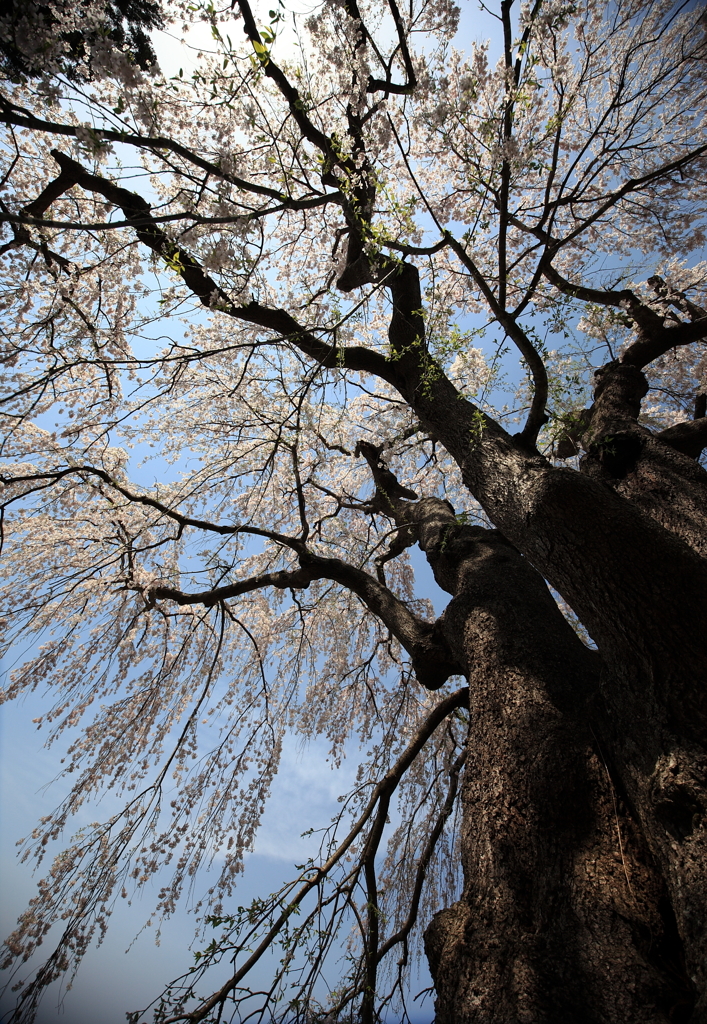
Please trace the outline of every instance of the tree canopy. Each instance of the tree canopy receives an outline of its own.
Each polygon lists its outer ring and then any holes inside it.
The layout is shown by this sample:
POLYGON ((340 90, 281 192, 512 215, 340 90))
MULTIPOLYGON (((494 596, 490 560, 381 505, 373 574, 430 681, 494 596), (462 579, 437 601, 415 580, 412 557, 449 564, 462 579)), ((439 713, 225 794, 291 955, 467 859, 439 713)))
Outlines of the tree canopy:
POLYGON ((6 967, 33 955, 53 922, 64 922, 59 942, 21 993, 14 1020, 32 1020, 42 989, 77 965, 115 906, 162 872, 156 914, 167 918, 206 865, 215 870, 201 904, 208 934, 194 967, 157 997, 155 1020, 360 1021, 406 1014, 407 972, 425 941, 437 992, 437 1021, 707 1021, 705 634, 706 612, 707 266, 703 257, 707 160, 704 8, 671 0, 539 0, 488 5, 499 29, 492 42, 473 42, 452 0, 326 0, 306 15, 233 3, 170 4, 176 33, 206 23, 212 42, 173 77, 154 67, 145 30, 160 22, 155 4, 83 5, 101 31, 83 36, 63 4, 32 6, 60 43, 57 52, 19 46, 16 14, 3 10, 2 173, 2 650, 18 644, 25 661, 8 676, 5 699, 48 685, 44 726, 51 740, 67 732, 66 798, 24 844, 38 862, 84 804, 110 788, 123 807, 68 841, 7 944, 6 967), (287 732, 326 737, 335 762, 354 744, 367 752, 315 859, 284 890, 235 911, 234 888, 254 840, 287 732), (450 602, 440 617, 415 581, 411 549, 418 544, 450 602), (278 943, 282 951, 271 989, 254 991, 249 971, 278 943), (348 959, 326 996, 320 978, 345 941, 348 959), (529 937, 509 954, 505 945, 517 929, 529 937))
POLYGON ((49 0, 19 3, 14 0, 5 0, 0 5, 0 74, 13 82, 63 73, 71 79, 86 80, 98 73, 111 72, 117 63, 123 65, 123 75, 127 66, 134 63, 144 71, 155 65, 156 57, 147 32, 162 25, 160 8, 156 0, 118 0, 114 3, 85 0, 71 4, 63 0, 49 0))

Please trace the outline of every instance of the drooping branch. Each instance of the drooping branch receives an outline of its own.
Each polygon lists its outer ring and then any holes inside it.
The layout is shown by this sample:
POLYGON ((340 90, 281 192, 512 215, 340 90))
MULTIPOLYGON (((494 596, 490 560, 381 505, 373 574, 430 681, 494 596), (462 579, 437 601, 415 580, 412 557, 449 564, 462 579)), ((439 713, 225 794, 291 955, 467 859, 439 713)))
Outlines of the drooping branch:
MULTIPOLYGON (((190 527, 223 535, 230 535, 242 532, 253 532, 254 528, 247 526, 231 525, 214 523, 184 515, 166 505, 158 499, 139 492, 121 483, 113 476, 101 468, 90 465, 75 465, 63 469, 19 476, 0 476, 0 482, 6 486, 21 484, 37 485, 33 489, 57 482, 73 475, 81 477, 96 477, 123 496, 131 503, 153 508, 167 518, 178 524, 180 530, 190 527)), ((267 531, 265 535, 282 543, 286 542, 287 538, 267 531)))
POLYGON ((337 558, 326 558, 312 553, 304 543, 291 539, 290 546, 297 550, 300 566, 298 570, 267 573, 236 583, 197 593, 186 593, 174 588, 160 585, 149 589, 147 598, 151 602, 161 599, 170 600, 182 605, 202 604, 208 607, 255 590, 270 586, 280 589, 307 588, 314 580, 327 579, 336 582, 357 595, 391 632, 410 655, 412 665, 419 682, 430 690, 439 689, 450 676, 461 673, 462 668, 444 639, 438 625, 426 622, 417 616, 383 584, 368 573, 337 558))
POLYGON ((417 919, 420 900, 427 872, 436 846, 446 823, 454 809, 458 789, 459 777, 467 758, 467 751, 465 746, 455 760, 449 775, 448 789, 446 797, 436 821, 430 832, 424 849, 418 861, 407 917, 396 932, 387 938, 378 949, 378 959, 380 960, 396 945, 406 940, 417 919))
MULTIPOLYGON (((153 221, 149 204, 140 196, 88 171, 64 153, 53 149, 52 153, 64 174, 63 183, 73 182, 88 191, 97 193, 122 210, 127 220, 134 228, 138 239, 169 265, 205 307, 272 332, 280 339, 292 345, 323 368, 349 369, 369 373, 391 384, 417 409, 423 390, 420 385, 425 382, 435 391, 439 385, 458 394, 424 346, 424 321, 418 269, 411 263, 394 264, 386 271, 386 280, 393 302, 393 312, 388 330, 393 357, 389 359, 375 351, 359 345, 342 347, 324 342, 285 310, 266 306, 254 300, 242 305, 233 302, 206 272, 198 261, 174 242, 153 221)), ((536 366, 538 382, 525 430, 520 436, 521 443, 536 437, 545 416, 544 411, 548 380, 541 360, 536 366)), ((465 399, 460 405, 469 416, 482 417, 484 437, 502 437, 504 446, 515 442, 498 424, 465 399)), ((509 323, 509 330, 517 329, 525 339, 524 333, 514 323, 509 323)), ((531 345, 527 355, 540 358, 531 345)))
POLYGON ((120 483, 104 470, 90 466, 76 466, 60 470, 18 477, 4 476, 0 478, 2 484, 33 484, 44 487, 70 476, 96 477, 130 502, 153 508, 166 518, 178 524, 179 532, 188 527, 227 536, 244 533, 269 539, 296 552, 300 565, 299 569, 267 572, 230 584, 197 592, 185 592, 178 588, 160 584, 148 587, 135 587, 145 595, 149 607, 159 600, 169 600, 183 606, 200 605, 209 608, 245 594, 268 587, 279 589, 306 589, 315 580, 328 579, 352 591, 375 614, 409 654, 419 683, 431 690, 439 689, 450 676, 461 673, 462 668, 448 646, 437 624, 429 623, 417 616, 379 580, 368 573, 337 558, 327 558, 314 554, 302 539, 248 525, 215 524, 179 513, 155 498, 137 492, 120 483))
POLYGON ((330 855, 324 863, 314 868, 260 941, 245 962, 221 988, 192 1011, 184 1011, 164 1019, 163 1024, 176 1024, 181 1021, 188 1021, 194 1024, 205 1019, 210 1012, 223 1004, 230 994, 270 948, 278 935, 309 893, 320 885, 342 859, 372 818, 382 800, 389 801, 404 775, 439 725, 459 707, 469 707, 469 688, 463 687, 451 694, 437 705, 419 727, 403 752, 392 767, 374 788, 364 809, 344 839, 330 855))

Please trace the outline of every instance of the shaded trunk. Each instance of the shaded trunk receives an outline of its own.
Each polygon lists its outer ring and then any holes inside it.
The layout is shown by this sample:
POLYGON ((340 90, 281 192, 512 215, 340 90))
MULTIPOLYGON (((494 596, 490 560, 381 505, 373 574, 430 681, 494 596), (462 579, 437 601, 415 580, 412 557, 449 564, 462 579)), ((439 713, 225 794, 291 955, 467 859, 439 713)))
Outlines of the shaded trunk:
POLYGON ((467 767, 462 791, 464 892, 458 902, 435 917, 424 938, 437 993, 436 1024, 503 1024, 551 1022, 566 1024, 659 1024, 689 1021, 695 1002, 695 988, 686 973, 683 952, 664 881, 633 814, 615 781, 592 724, 600 700, 598 655, 586 648, 563 618, 541 577, 498 532, 457 525, 445 503, 426 501, 428 513, 419 532, 438 583, 454 596, 444 615, 444 630, 455 651, 464 651, 471 693, 467 767))
POLYGON ((582 442, 589 453, 582 458, 582 471, 612 488, 653 520, 682 540, 703 558, 707 556, 707 473, 696 460, 702 450, 702 438, 694 429, 707 421, 687 422, 656 435, 637 422, 642 399, 648 392, 648 382, 641 370, 629 365, 611 364, 598 371, 594 402, 582 442))
MULTIPOLYGON (((476 433, 472 415, 452 387, 443 381, 430 384, 438 403, 435 409, 424 395, 416 400, 420 417, 458 461, 470 491, 480 501, 494 524, 562 595, 592 635, 601 653, 602 679, 591 712, 592 728, 634 825, 638 859, 656 873, 654 888, 668 894, 659 933, 668 935, 673 914, 684 952, 688 980, 683 983, 697 995, 691 1024, 707 1024, 707 676, 705 650, 707 631, 707 560, 697 552, 698 520, 681 537, 674 517, 660 518, 657 491, 639 501, 642 475, 634 473, 634 495, 589 474, 555 468, 492 425, 476 433)), ((681 489, 684 505, 699 514, 703 471, 697 465, 681 477, 677 460, 670 459, 670 494, 681 489)), ((489 703, 503 689, 490 668, 478 683, 488 688, 489 703)), ((647 900, 655 909, 645 927, 654 935, 660 898, 647 900)), ((580 746, 587 724, 580 719, 569 731, 580 746)), ((595 1020, 625 1020, 625 1012, 602 1010, 595 1020)), ((472 660, 473 652, 466 635, 456 638, 472 660)), ((513 623, 499 612, 498 625, 512 631, 513 623)), ((526 644, 544 644, 541 636, 533 640, 528 629, 526 644)), ((537 633, 547 633, 548 626, 536 621, 537 633)), ((597 797, 585 797, 589 807, 597 808, 597 797)), ((643 1006, 659 1005, 649 993, 643 1006)), ((634 1019, 651 1020, 642 1009, 634 1019)), ((498 664, 499 681, 506 668, 498 664)), ((656 459, 650 472, 658 472, 656 459)))
MULTIPOLYGON (((443 374, 427 373, 410 338, 424 338, 418 278, 410 267, 390 287, 394 308, 389 335, 397 358, 395 384, 427 430, 457 462, 466 486, 496 527, 573 609, 601 651, 601 678, 594 699, 571 701, 569 642, 559 640, 538 588, 531 586, 514 623, 511 583, 504 585, 502 566, 478 577, 464 551, 450 570, 447 588, 465 614, 448 614, 449 641, 459 659, 466 657, 474 708, 471 758, 465 800, 465 894, 453 913, 468 922, 455 929, 438 918, 427 935, 431 964, 439 992, 438 1020, 516 1021, 565 1020, 627 1021, 678 1020, 707 1024, 707 558, 703 557, 707 487, 704 471, 684 452, 653 436, 636 422, 646 382, 636 365, 611 363, 601 373, 589 427, 593 456, 580 473, 552 465, 520 435, 514 437, 464 399, 443 374), (573 866, 585 862, 606 865, 617 851, 609 839, 611 817, 627 839, 619 853, 631 902, 601 866, 602 883, 593 890, 573 866), (497 962, 539 981, 522 984, 522 1007, 514 979, 487 985, 479 972, 497 947, 497 962), (574 1001, 572 1013, 552 1002, 561 962, 564 992, 574 1001), (507 859, 498 856, 513 819, 517 807, 525 825, 517 828, 507 859), (535 950, 525 959, 507 936, 515 928, 535 950), (531 936, 552 934, 551 954, 542 954, 531 936), (545 924, 543 900, 556 892, 552 922, 545 924), (467 935, 450 947, 444 934, 467 935), (495 817, 494 803, 504 798, 504 814, 495 817), (536 891, 530 883, 541 876, 546 881, 536 891), (531 909, 520 911, 529 892, 531 909)), ((443 574, 430 548, 427 553, 441 583, 443 574)))

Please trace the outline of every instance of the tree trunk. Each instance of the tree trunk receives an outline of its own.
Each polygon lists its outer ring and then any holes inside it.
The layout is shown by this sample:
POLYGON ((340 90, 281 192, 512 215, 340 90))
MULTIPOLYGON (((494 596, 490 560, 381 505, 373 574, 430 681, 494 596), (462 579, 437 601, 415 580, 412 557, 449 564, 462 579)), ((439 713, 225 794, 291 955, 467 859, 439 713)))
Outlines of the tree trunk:
POLYGON ((697 994, 686 972, 683 949, 664 882, 639 827, 605 760, 605 751, 592 726, 600 698, 598 655, 585 647, 561 615, 542 578, 498 532, 458 525, 443 502, 428 501, 420 539, 440 585, 454 596, 443 617, 445 633, 454 650, 464 652, 471 693, 467 765, 462 790, 462 855, 465 883, 461 900, 437 915, 424 936, 437 995, 436 1024, 630 1024, 663 1024, 690 1020, 697 994))
MULTIPOLYGON (((425 427, 435 434, 460 465, 466 484, 499 530, 560 593, 577 614, 601 650, 602 680, 587 715, 570 725, 561 763, 569 777, 581 768, 569 768, 581 747, 590 722, 598 743, 593 755, 606 762, 633 824, 622 824, 636 848, 635 863, 627 872, 634 890, 633 874, 641 863, 655 875, 645 892, 667 892, 666 911, 659 896, 639 895, 638 902, 653 909, 640 926, 670 946, 671 912, 684 950, 687 980, 676 953, 668 958, 683 993, 674 1005, 693 1006, 690 1024, 707 1024, 707 694, 705 660, 707 613, 707 560, 658 513, 656 491, 644 501, 588 474, 556 468, 491 422, 479 425, 470 408, 447 381, 431 381, 428 393, 410 397, 425 427)), ((474 652, 466 626, 452 644, 470 660, 470 686, 478 686, 492 708, 512 663, 497 662, 488 643, 489 659, 478 680, 474 676, 474 652)), ((697 510, 704 491, 700 467, 680 477, 677 460, 670 460, 670 494, 681 488, 685 505, 697 510)), ((484 777, 498 760, 504 739, 486 722, 490 711, 478 709, 480 734, 493 737, 487 752, 490 764, 475 767, 484 777)), ((612 971, 639 979, 635 964, 621 973, 623 934, 610 956, 604 953, 606 991, 612 991, 612 971)), ((673 1005, 636 980, 644 995, 635 994, 636 1020, 650 1020, 647 1007, 673 1005)), ((601 800, 587 791, 564 797, 571 806, 584 801, 589 815, 599 822, 601 800)), ((620 403, 605 422, 621 426, 635 421, 635 414, 620 403)), ((553 632, 537 619, 537 640, 525 632, 524 643, 537 650, 553 632)), ((549 686, 545 668, 538 668, 538 675, 515 680, 518 687, 549 686)), ((499 609, 493 628, 509 638, 517 625, 499 609)), ((597 1009, 592 1020, 626 1020, 626 1010, 597 1009)), ((533 799, 550 807, 556 799, 549 784, 543 794, 540 780, 533 799)), ((534 731, 529 728, 527 757, 532 761, 534 731)), ((468 886, 480 865, 467 864, 468 886)), ((511 786, 512 766, 506 765, 504 778, 511 786)), ((634 490, 641 487, 641 474, 633 474, 634 490)), ((439 945, 431 940, 432 962, 439 945)), ((619 391, 627 382, 614 378, 619 391)), ((532 873, 549 870, 535 865, 532 873)))

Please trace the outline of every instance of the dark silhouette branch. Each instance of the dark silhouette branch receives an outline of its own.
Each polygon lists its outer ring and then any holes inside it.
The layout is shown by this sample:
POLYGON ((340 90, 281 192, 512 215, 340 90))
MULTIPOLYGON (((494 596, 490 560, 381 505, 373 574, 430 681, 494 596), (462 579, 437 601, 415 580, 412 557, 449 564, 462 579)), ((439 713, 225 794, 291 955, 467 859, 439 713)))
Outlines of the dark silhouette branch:
POLYGON ((487 302, 494 317, 521 353, 530 371, 534 387, 534 391, 530 409, 524 428, 517 437, 526 445, 534 447, 541 428, 548 420, 546 409, 549 386, 546 368, 540 355, 513 315, 506 310, 494 294, 483 275, 460 242, 448 233, 446 235, 450 246, 468 271, 487 302))
POLYGON ((572 283, 563 278, 548 261, 542 270, 547 279, 563 293, 585 301, 623 309, 637 327, 637 339, 630 344, 621 358, 621 362, 641 369, 673 348, 688 345, 707 337, 707 313, 690 303, 692 311, 703 314, 687 323, 680 321, 676 325, 665 327, 665 318, 647 305, 631 290, 596 289, 572 283))
POLYGON ((437 623, 428 623, 412 613, 405 603, 393 595, 387 587, 368 573, 336 558, 326 558, 313 554, 303 542, 290 539, 290 546, 297 549, 300 569, 267 573, 236 583, 197 593, 186 593, 175 588, 159 585, 148 589, 147 598, 150 603, 160 599, 174 601, 181 605, 201 604, 207 607, 264 587, 273 586, 279 589, 306 588, 315 580, 328 579, 341 585, 355 594, 374 613, 409 654, 415 674, 422 685, 431 690, 439 689, 450 676, 462 673, 462 667, 449 648, 437 623))
MULTIPOLYGON (((2 484, 35 484, 42 488, 58 482, 69 476, 96 477, 130 502, 153 508, 166 518, 178 524, 180 534, 183 529, 189 527, 226 536, 244 533, 269 539, 296 552, 301 568, 264 573, 236 583, 191 593, 164 584, 135 588, 144 593, 150 607, 158 600, 170 600, 180 605, 201 605, 210 608, 230 599, 267 587, 282 589, 306 589, 314 580, 325 579, 338 583, 354 593, 381 620, 410 656, 413 668, 420 683, 431 690, 439 689, 450 676, 462 673, 462 667, 450 650, 437 623, 429 623, 417 616, 380 581, 365 571, 336 558, 325 558, 312 553, 301 538, 295 538, 252 526, 215 524, 178 513, 157 499, 140 494, 120 483, 104 470, 90 466, 77 466, 51 472, 14 477, 0 477, 2 484)), ((18 500, 28 491, 23 491, 9 500, 18 500)))
MULTIPOLYGON (((224 170, 218 164, 199 155, 167 136, 144 136, 126 131, 103 128, 94 130, 97 141, 130 145, 150 152, 157 156, 165 152, 170 152, 210 175, 228 182, 244 192, 269 198, 289 209, 310 209, 313 202, 317 205, 327 201, 341 202, 343 197, 338 191, 310 199, 295 199, 276 189, 249 181, 224 170)), ((6 97, 0 97, 0 123, 72 138, 76 137, 76 127, 43 119, 12 103, 6 97)))
POLYGON ((660 432, 657 436, 660 440, 693 459, 698 459, 707 445, 707 417, 702 417, 674 425, 660 432))

